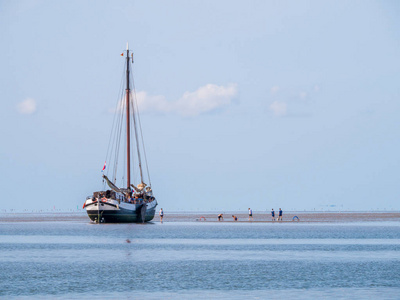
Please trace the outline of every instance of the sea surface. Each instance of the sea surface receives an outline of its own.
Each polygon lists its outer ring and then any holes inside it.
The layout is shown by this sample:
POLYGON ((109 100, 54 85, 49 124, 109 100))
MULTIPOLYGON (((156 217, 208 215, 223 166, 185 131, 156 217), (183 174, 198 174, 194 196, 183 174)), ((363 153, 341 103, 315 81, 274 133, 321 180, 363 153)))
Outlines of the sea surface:
POLYGON ((92 224, 85 218, 68 221, 33 221, 3 222, 0 217, 0 298, 15 299, 159 299, 280 299, 284 298, 309 299, 400 299, 400 222, 298 223, 173 222, 138 224, 92 224))

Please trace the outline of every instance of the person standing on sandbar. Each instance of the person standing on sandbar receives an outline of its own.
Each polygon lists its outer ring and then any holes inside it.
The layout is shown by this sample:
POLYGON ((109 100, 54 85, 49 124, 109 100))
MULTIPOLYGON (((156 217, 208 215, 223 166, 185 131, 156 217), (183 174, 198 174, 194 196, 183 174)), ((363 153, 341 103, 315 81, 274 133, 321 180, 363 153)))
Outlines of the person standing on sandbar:
POLYGON ((161 208, 159 212, 160 220, 161 223, 163 221, 163 217, 164 213, 163 214, 163 209, 161 208))
POLYGON ((253 222, 253 217, 251 208, 248 208, 249 220, 250 222, 250 217, 253 222))
POLYGON ((283 212, 282 212, 281 208, 279 208, 279 212, 278 221, 282 221, 282 216, 283 212))
POLYGON ((273 207, 271 213, 272 217, 272 221, 275 221, 275 213, 273 209, 273 207))

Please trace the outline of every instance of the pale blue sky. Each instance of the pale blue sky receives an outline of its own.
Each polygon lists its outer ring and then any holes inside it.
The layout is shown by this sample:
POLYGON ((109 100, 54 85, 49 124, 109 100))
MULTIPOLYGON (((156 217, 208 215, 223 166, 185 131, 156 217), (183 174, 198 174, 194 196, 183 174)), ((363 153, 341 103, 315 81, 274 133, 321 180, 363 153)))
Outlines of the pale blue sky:
POLYGON ((345 209, 400 209, 400 138, 400 87, 400 3, 396 1, 39 1, 0 1, 0 95, 1 99, 0 122, 1 142, 0 153, 2 208, 31 209, 68 209, 81 207, 86 196, 102 188, 101 171, 107 149, 113 109, 118 96, 123 64, 120 54, 128 41, 135 54, 134 79, 143 110, 141 117, 154 192, 163 210, 245 210, 251 206, 253 210, 278 209, 325 209, 330 204, 345 209))

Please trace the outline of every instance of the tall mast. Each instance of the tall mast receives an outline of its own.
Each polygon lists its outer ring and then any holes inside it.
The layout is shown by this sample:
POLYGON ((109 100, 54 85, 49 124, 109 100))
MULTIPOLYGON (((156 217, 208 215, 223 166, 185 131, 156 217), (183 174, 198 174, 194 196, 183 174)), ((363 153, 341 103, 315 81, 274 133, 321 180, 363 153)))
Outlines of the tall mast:
POLYGON ((127 187, 129 190, 130 186, 130 103, 129 99, 130 97, 129 76, 129 49, 128 44, 127 42, 127 46, 126 67, 126 124, 127 130, 126 128, 127 136, 127 187))

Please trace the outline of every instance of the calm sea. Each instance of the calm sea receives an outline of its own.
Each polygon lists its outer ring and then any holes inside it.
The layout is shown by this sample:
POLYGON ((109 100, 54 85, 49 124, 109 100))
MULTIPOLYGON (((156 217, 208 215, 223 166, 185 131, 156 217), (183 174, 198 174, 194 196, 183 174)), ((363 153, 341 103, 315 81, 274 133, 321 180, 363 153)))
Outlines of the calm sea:
POLYGON ((400 299, 400 222, 327 224, 323 223, 223 223, 195 222, 189 223, 169 222, 140 225, 136 224, 91 224, 87 219, 61 222, 4 222, 0 221, 0 298, 69 299, 114 299, 118 298, 129 299, 196 299, 219 298, 239 299, 290 298, 302 299, 317 298, 348 299, 400 299))

